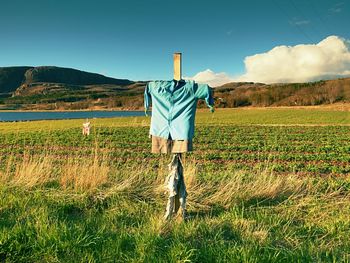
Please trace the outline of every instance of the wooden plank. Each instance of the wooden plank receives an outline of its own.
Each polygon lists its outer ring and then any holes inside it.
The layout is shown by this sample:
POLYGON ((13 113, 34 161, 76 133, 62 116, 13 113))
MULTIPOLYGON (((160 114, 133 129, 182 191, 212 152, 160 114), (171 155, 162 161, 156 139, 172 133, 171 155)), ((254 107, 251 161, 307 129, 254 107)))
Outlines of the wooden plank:
POLYGON ((174 79, 177 80, 181 80, 182 78, 182 67, 181 63, 182 57, 182 53, 176 52, 173 57, 174 61, 174 79))

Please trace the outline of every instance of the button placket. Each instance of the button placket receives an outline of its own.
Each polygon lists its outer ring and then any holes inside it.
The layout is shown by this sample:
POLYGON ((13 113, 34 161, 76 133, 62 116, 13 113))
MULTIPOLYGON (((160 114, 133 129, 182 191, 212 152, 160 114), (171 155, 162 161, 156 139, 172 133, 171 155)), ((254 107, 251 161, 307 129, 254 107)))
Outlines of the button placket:
MULTIPOLYGON (((176 87, 174 87, 173 87, 170 94, 170 105, 169 109, 168 124, 169 128, 172 120, 172 116, 174 104, 174 100, 173 97, 174 91, 176 87)), ((176 86, 179 84, 177 82, 176 86)), ((174 85, 174 84, 175 83, 171 84, 174 85)))

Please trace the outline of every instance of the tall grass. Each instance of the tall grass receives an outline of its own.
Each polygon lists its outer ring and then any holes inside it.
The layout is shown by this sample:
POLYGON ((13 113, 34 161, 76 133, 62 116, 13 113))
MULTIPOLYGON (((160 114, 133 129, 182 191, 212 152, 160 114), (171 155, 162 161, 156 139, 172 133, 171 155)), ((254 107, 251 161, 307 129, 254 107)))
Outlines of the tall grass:
POLYGON ((91 155, 74 159, 69 158, 55 159, 46 151, 41 155, 5 156, 0 173, 0 260, 7 262, 281 262, 316 262, 329 261, 338 262, 350 260, 350 242, 348 238, 350 231, 350 211, 349 192, 350 182, 348 178, 323 178, 299 177, 295 175, 276 175, 268 168, 257 170, 233 170, 228 164, 227 169, 219 174, 209 175, 199 169, 194 158, 190 156, 185 160, 184 166, 188 195, 188 207, 189 217, 185 223, 177 219, 168 222, 162 220, 167 197, 164 186, 168 158, 160 157, 159 164, 111 161, 106 154, 92 148, 91 155))

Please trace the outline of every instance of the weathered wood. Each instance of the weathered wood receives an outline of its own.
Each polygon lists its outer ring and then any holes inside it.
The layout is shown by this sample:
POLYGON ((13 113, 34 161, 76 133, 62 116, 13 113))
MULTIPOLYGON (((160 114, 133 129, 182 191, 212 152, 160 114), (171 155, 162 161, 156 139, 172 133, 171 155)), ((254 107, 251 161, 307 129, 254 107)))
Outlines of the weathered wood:
POLYGON ((173 56, 174 60, 174 79, 177 80, 181 80, 182 78, 182 53, 177 53, 179 52, 173 54, 175 55, 173 56))

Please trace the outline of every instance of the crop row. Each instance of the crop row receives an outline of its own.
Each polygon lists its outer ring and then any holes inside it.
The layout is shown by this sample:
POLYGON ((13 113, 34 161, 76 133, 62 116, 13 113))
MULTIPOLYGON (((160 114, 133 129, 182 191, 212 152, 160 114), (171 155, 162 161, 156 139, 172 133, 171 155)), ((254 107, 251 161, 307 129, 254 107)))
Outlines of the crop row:
MULTIPOLYGON (((250 168, 268 164, 277 172, 294 172, 320 174, 350 174, 350 142, 349 138, 350 127, 344 126, 316 126, 310 127, 290 126, 199 126, 194 141, 195 152, 186 155, 207 167, 225 165, 232 165, 237 168, 250 168)), ((125 159, 131 162, 141 162, 145 160, 156 160, 159 155, 150 154, 151 142, 148 136, 148 127, 96 127, 88 137, 82 137, 80 129, 75 128, 49 131, 23 132, 0 134, 0 155, 4 158, 11 155, 32 154, 47 154, 61 158, 68 156, 78 158, 91 155, 97 150, 101 153, 106 153, 111 160, 125 159)))

